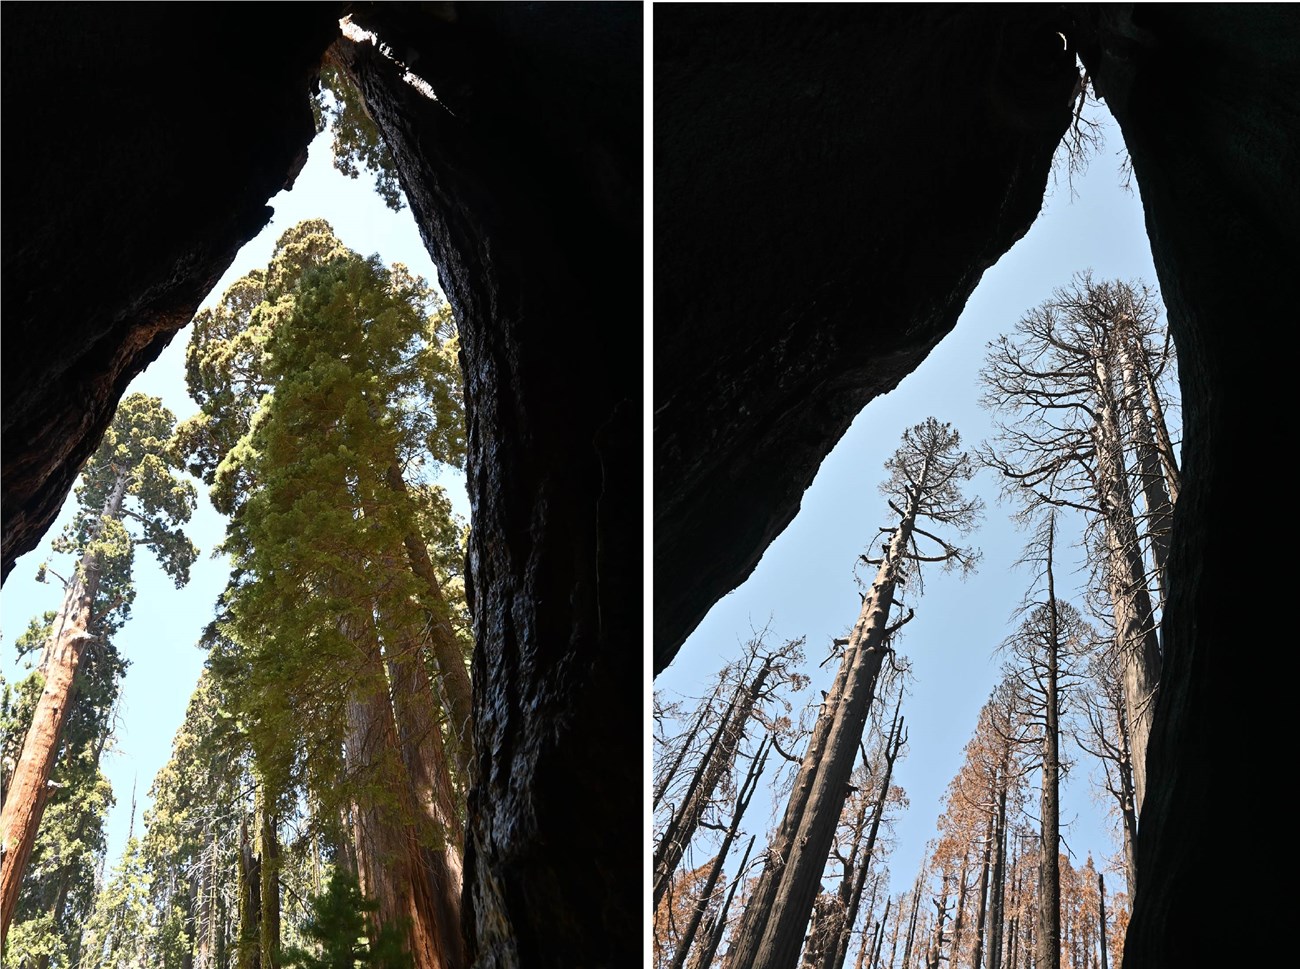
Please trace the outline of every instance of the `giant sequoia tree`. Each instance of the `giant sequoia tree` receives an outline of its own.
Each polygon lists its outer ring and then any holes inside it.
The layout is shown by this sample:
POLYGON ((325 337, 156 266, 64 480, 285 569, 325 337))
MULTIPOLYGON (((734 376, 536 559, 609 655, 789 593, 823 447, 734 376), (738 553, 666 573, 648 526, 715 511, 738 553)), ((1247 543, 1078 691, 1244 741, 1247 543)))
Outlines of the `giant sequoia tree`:
POLYGON ((889 636, 905 619, 890 621, 900 583, 913 580, 919 589, 920 565, 926 562, 973 568, 975 553, 923 528, 922 524, 963 533, 973 528, 980 512, 980 501, 962 495, 962 487, 975 471, 953 427, 931 418, 903 432, 901 446, 885 464, 890 477, 880 486, 897 523, 879 530, 887 537, 880 558, 862 557, 878 569, 844 647, 841 665, 808 744, 783 818, 769 848, 767 866, 748 902, 731 949, 731 969, 791 969, 796 964, 843 805, 880 672, 891 649, 889 636))
POLYGON ((445 497, 427 475, 429 466, 460 462, 465 448, 451 315, 420 279, 347 251, 324 222, 312 220, 286 232, 267 271, 250 274, 230 289, 219 308, 197 320, 189 357, 189 380, 204 412, 179 435, 196 469, 213 485, 215 504, 232 516, 226 544, 235 568, 212 632, 213 664, 247 729, 271 831, 292 790, 308 790, 321 812, 343 818, 362 891, 377 902, 376 926, 403 926, 416 967, 455 966, 465 961, 459 921, 461 829, 470 760, 468 680, 462 610, 448 584, 448 565, 460 559, 459 538, 445 497))
POLYGON ((75 707, 81 669, 87 652, 96 651, 109 667, 109 638, 127 617, 135 596, 130 571, 137 545, 148 548, 178 587, 186 583, 196 550, 179 526, 189 520, 196 499, 192 485, 175 475, 167 447, 176 420, 158 399, 135 393, 123 400, 100 446, 87 463, 76 491, 79 512, 56 548, 78 555, 74 570, 67 580, 62 606, 50 623, 40 670, 44 687, 34 707, 17 763, 7 785, 0 824, 3 859, 0 877, 0 936, 7 936, 27 862, 35 844, 65 728, 75 707))

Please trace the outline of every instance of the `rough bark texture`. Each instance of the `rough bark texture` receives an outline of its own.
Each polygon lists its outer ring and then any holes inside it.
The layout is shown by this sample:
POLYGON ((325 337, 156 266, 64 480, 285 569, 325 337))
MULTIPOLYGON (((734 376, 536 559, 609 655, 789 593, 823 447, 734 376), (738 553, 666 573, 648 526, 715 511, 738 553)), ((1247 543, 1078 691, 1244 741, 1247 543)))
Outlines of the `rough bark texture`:
POLYGON ((982 273, 1027 231, 1040 209, 1052 154, 1069 121, 1069 95, 1077 74, 1057 35, 1060 14, 1049 6, 991 7, 778 4, 745 6, 667 5, 655 14, 655 389, 655 671, 663 669, 712 604, 750 574, 766 546, 791 520, 821 461, 867 402, 897 385, 951 328, 982 273))
MULTIPOLYGON (((748 939, 729 964, 735 969, 791 969, 797 964, 802 940, 846 796, 848 784, 886 650, 885 638, 893 595, 916 520, 916 505, 920 497, 914 497, 897 527, 849 637, 843 662, 847 670, 842 691, 806 794, 792 794, 792 807, 797 807, 799 817, 785 851, 779 872, 765 872, 765 876, 779 874, 779 885, 763 922, 753 928, 760 934, 756 947, 748 939)), ((918 496, 928 485, 924 470, 917 485, 918 496)))
POLYGON ((475 787, 470 796, 465 865, 465 927, 471 950, 484 968, 531 964, 569 967, 630 964, 640 954, 641 768, 639 719, 627 704, 641 689, 640 553, 641 131, 641 11, 637 5, 457 5, 438 13, 398 4, 357 9, 355 20, 376 33, 437 92, 434 102, 400 80, 400 71, 371 46, 345 45, 340 56, 390 147, 411 207, 458 320, 466 385, 469 491, 474 510, 468 581, 474 617, 475 787))
POLYGON ((846 646, 844 658, 820 711, 801 761, 782 820, 768 847, 763 871, 758 883, 751 892, 743 910, 728 953, 728 966, 740 967, 750 965, 755 957, 765 922, 772 908, 781 880, 781 873, 792 848, 832 726, 836 719, 850 671, 855 664, 857 648, 851 643, 846 646))
MULTIPOLYGON (((1240 746, 1233 733, 1248 711, 1291 705, 1288 677, 1260 677, 1238 658, 1243 633, 1239 606, 1217 592, 1230 585, 1239 535, 1235 522, 1250 463, 1233 461, 1233 450, 1258 398, 1242 386, 1267 387, 1291 380, 1291 360, 1268 354, 1243 329, 1244 322, 1283 319, 1295 313, 1291 270, 1300 247, 1300 196, 1293 176, 1300 161, 1300 12, 1288 5, 1090 7, 1079 12, 1082 55, 1125 136, 1143 202, 1160 288, 1178 351, 1183 404, 1184 464, 1169 557, 1169 595, 1163 619, 1164 666, 1146 759, 1147 789, 1139 821, 1138 866, 1142 879, 1126 940, 1124 966, 1183 966, 1229 943, 1237 925, 1250 923, 1253 906, 1281 883, 1219 899, 1198 890, 1207 876, 1230 883, 1245 875, 1250 852, 1219 857, 1207 873, 1185 847, 1216 821, 1215 792, 1224 762, 1246 772, 1269 769, 1270 754, 1240 746)), ((1282 802, 1266 799, 1254 807, 1268 814, 1282 802)), ((1265 818, 1256 812, 1251 823, 1266 831, 1265 818)))

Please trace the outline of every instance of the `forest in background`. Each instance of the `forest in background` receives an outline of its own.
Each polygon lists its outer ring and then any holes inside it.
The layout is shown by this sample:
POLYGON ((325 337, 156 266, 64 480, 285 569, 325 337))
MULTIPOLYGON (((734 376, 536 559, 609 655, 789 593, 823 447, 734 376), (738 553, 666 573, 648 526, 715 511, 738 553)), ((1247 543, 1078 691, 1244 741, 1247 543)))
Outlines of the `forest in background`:
MULTIPOLYGON (((1116 962, 1138 877, 1133 865, 1137 810, 1143 793, 1142 757, 1159 670, 1159 629, 1170 516, 1179 485, 1174 364, 1156 293, 1141 283, 1100 281, 1083 272, 987 347, 980 382, 995 434, 965 451, 955 429, 931 419, 908 430, 886 466, 881 523, 856 566, 862 608, 854 625, 806 660, 806 641, 777 643, 765 632, 754 637, 704 696, 655 695, 653 963, 657 966, 857 966, 1103 966, 1116 962), (1011 514, 1022 525, 1024 594, 1002 641, 983 644, 1002 666, 998 684, 979 714, 918 872, 890 873, 891 826, 909 802, 892 778, 895 763, 907 755, 907 707, 927 701, 902 650, 907 623, 933 605, 923 597, 926 569, 977 567, 978 554, 963 545, 985 513, 967 485, 978 469, 1000 481, 996 514, 1011 514), (1061 793, 1074 766, 1091 775, 1115 825, 1113 852, 1105 858, 1074 857, 1061 830, 1061 793)), ((943 619, 955 649, 972 649, 949 612, 943 619)))

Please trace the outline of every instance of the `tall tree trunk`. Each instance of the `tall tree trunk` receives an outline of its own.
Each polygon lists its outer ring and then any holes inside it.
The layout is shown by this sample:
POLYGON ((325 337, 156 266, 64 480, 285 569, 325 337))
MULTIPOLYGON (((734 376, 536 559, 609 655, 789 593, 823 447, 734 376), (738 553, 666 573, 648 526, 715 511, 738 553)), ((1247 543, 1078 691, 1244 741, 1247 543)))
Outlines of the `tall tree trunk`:
POLYGON ((348 772, 360 790, 354 808, 354 840, 361 890, 379 904, 374 918, 378 926, 407 924, 408 948, 416 969, 438 969, 442 965, 436 943, 437 933, 427 881, 422 872, 422 854, 413 822, 421 815, 401 755, 385 671, 371 622, 343 621, 344 632, 356 644, 363 661, 347 701, 346 759, 348 772), (384 795, 373 790, 376 784, 383 784, 384 795))
POLYGON ((1117 766, 1117 771, 1120 781, 1120 801, 1121 825, 1126 882, 1130 904, 1135 896, 1138 882, 1136 858, 1137 826, 1136 800, 1133 784, 1132 755, 1123 708, 1116 708, 1116 716, 1120 740, 1120 759, 1117 766))
POLYGON ((958 878, 958 895, 953 922, 953 927, 949 960, 949 965, 954 967, 957 965, 964 923, 964 914, 968 890, 967 880, 969 860, 968 856, 963 856, 961 869, 958 878))
POLYGON ((1105 524, 1104 531, 1107 559, 1106 574, 1122 659, 1125 702, 1132 754, 1136 810, 1140 814, 1146 784, 1146 753, 1160 671, 1160 650, 1141 551, 1133 518, 1133 505, 1124 467, 1118 417, 1110 390, 1112 383, 1107 362, 1099 358, 1095 362, 1099 392, 1103 397, 1094 431, 1096 458, 1096 489, 1105 524))
POLYGON ((752 961, 766 920, 780 884, 780 874, 802 816, 830 731, 843 697, 845 685, 856 654, 851 642, 846 648, 843 660, 830 689, 825 698, 800 764, 782 820, 768 847, 763 872, 742 913, 728 953, 729 960, 728 969, 736 969, 752 961))
POLYGON ((260 894, 261 885, 260 864, 248 832, 247 818, 241 818, 238 873, 240 934, 237 956, 237 969, 261 969, 260 933, 259 926, 262 909, 260 894))
POLYGON ((743 880, 747 862, 757 836, 751 836, 726 897, 714 923, 712 931, 708 935, 708 943, 690 969, 709 969, 726 928, 728 912, 738 886, 743 880))
POLYGON ((1181 487, 1181 475, 1178 462, 1178 456, 1172 443, 1165 417, 1162 400, 1156 384, 1157 376, 1152 367, 1148 356, 1144 349, 1138 356, 1139 368, 1146 393, 1146 399, 1150 407, 1151 423, 1157 449, 1165 476, 1166 491, 1171 505, 1177 502, 1181 487))
POLYGON ((423 815, 419 843, 422 864, 417 868, 426 883, 416 893, 427 905, 442 966, 461 967, 468 963, 461 925, 460 895, 462 887, 461 816, 447 768, 440 725, 433 716, 435 701, 430 680, 421 651, 410 643, 391 659, 392 688, 402 760, 412 784, 415 801, 423 815))
MULTIPOLYGON (((902 965, 903 969, 909 969, 911 962, 911 955, 916 933, 919 910, 919 903, 923 885, 922 875, 918 874, 918 879, 914 889, 912 909, 904 949, 902 965)), ((923 861, 922 868, 923 873, 925 865, 923 861)))
POLYGON ((737 803, 723 840, 699 895, 686 928, 680 937, 670 969, 683 969, 687 955, 721 874, 726 858, 737 835, 740 823, 751 799, 764 768, 770 747, 769 738, 765 737, 752 759, 745 779, 737 795, 737 803))
POLYGON ((983 969, 984 946, 986 935, 986 916, 988 909, 988 901, 995 812, 990 804, 988 823, 986 828, 977 906, 976 925, 976 936, 970 969, 983 969))
POLYGON ((1059 969, 1061 952, 1059 844, 1059 696, 1058 692, 1060 633, 1058 606, 1055 594, 1053 566, 1054 518, 1049 524, 1046 565, 1048 608, 1048 635, 1046 644, 1045 715, 1042 774, 1039 885, 1039 922, 1037 963, 1045 969, 1059 969))
MULTIPOLYGON (((883 945, 884 927, 888 919, 892 900, 887 897, 884 912, 877 924, 869 965, 869 969, 875 969, 879 964, 883 945)), ((859 954, 857 969, 862 969, 861 961, 861 955, 859 954)))
POLYGON ((885 767, 880 793, 875 802, 869 833, 857 867, 852 888, 845 899, 845 915, 833 959, 826 964, 825 969, 840 969, 844 964, 853 927, 856 922, 862 893, 873 856, 880 826, 891 783, 892 771, 902 745, 907 740, 903 735, 904 718, 900 718, 901 698, 900 694, 885 747, 885 767))
POLYGON ((793 969, 798 959, 803 935, 847 793, 851 772, 885 654, 889 615, 907 547, 914 528, 920 495, 926 486, 927 470, 921 471, 919 483, 887 547, 871 589, 864 599, 845 652, 845 664, 852 658, 852 665, 845 682, 843 698, 835 715, 794 836, 789 844, 773 903, 752 958, 735 962, 730 969, 793 969))
MULTIPOLYGON (((88 549, 82 556, 76 573, 68 586, 59 612, 54 620, 52 640, 46 651, 44 684, 0 810, 0 949, 4 948, 26 867, 35 843, 62 734, 72 703, 76 675, 88 640, 95 638, 90 629, 94 620, 93 609, 100 582, 101 564, 98 554, 88 549)), ((120 518, 131 469, 121 469, 105 502, 97 531, 102 531, 104 521, 120 518)))
POLYGON ((1105 907, 1105 898, 1104 875, 1098 872, 1099 924, 1100 960, 1100 969, 1108 969, 1107 934, 1105 907))
POLYGON ((767 656, 751 683, 741 682, 707 752, 693 778, 682 805, 670 821, 655 847, 654 864, 653 906, 657 909, 670 884, 671 878, 692 838, 721 779, 730 771, 744 733, 772 667, 773 657, 767 656))
POLYGON ((1159 605, 1163 607, 1167 594, 1165 574, 1169 551, 1172 516, 1172 501, 1168 492, 1164 468, 1155 440, 1144 394, 1145 388, 1139 380, 1137 355, 1142 352, 1130 318, 1120 336, 1121 376, 1128 421, 1129 435, 1146 512, 1146 531, 1151 551, 1159 605))
POLYGON ((989 969, 1002 969, 1005 904, 1007 844, 1006 829, 1006 805, 1009 782, 1007 774, 1008 765, 1004 759, 998 770, 999 782, 996 833, 996 842, 992 894, 989 915, 989 969))
POLYGON ((936 921, 935 930, 926 960, 927 969, 939 969, 945 942, 944 927, 946 921, 948 901, 950 895, 949 882, 951 876, 945 873, 942 877, 941 898, 933 900, 936 907, 936 921))
POLYGON ((281 923, 281 907, 279 874, 280 856, 276 816, 264 797, 258 807, 260 834, 260 893, 261 915, 259 922, 259 935, 261 958, 261 969, 280 969, 281 923))

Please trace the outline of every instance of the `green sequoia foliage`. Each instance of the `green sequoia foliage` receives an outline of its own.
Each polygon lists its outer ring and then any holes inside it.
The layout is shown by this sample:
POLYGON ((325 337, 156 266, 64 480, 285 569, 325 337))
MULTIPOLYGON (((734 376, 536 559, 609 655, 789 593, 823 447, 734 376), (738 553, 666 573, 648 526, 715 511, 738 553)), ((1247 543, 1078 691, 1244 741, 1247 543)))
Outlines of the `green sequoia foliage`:
POLYGON ((403 948, 403 934, 396 926, 388 925, 375 933, 369 915, 377 910, 377 904, 364 898, 354 876, 336 868, 325 892, 313 897, 302 934, 311 948, 291 947, 284 954, 284 969, 409 969, 413 961, 403 948))
POLYGON ((353 179, 357 179, 363 170, 373 176, 375 192, 389 209, 399 211, 404 207, 395 165, 377 127, 366 111, 356 90, 343 73, 327 59, 320 73, 321 90, 313 104, 317 132, 323 132, 328 126, 332 136, 333 165, 335 169, 353 179))
MULTIPOLYGON (((347 629, 370 628, 391 654, 437 613, 462 628, 463 600, 456 601, 464 535, 434 477, 438 465, 463 465, 465 442, 456 336, 449 308, 426 284, 399 265, 391 267, 348 251, 321 219, 290 228, 279 240, 270 266, 237 282, 216 308, 197 317, 187 357, 187 379, 204 411, 177 431, 178 448, 212 487, 215 505, 232 516, 224 548, 232 555, 233 576, 207 638, 212 666, 255 752, 256 774, 282 800, 304 787, 322 800, 322 813, 332 816, 340 790, 342 734, 347 696, 376 671, 361 669, 347 629), (451 602, 436 601, 405 565, 410 535, 427 545, 451 602)), ((384 765, 374 764, 372 776, 383 777, 384 765)))
POLYGON ((132 836, 127 842, 122 858, 96 899, 94 909, 86 924, 82 944, 80 969, 131 969, 151 963, 145 956, 150 924, 148 898, 150 880, 144 864, 138 840, 132 836))

